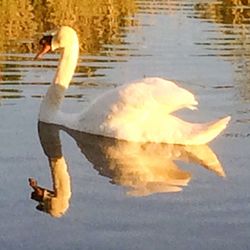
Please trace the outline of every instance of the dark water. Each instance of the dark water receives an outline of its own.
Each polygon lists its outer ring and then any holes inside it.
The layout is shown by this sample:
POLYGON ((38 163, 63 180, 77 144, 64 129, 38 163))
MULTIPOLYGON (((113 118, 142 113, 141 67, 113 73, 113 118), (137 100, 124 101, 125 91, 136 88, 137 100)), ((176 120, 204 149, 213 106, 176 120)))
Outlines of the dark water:
POLYGON ((18 1, 0 2, 1 11, 0 68, 0 183, 1 200, 0 249, 196 249, 250 249, 250 221, 249 164, 250 132, 249 128, 250 100, 249 75, 250 69, 250 5, 245 1, 202 1, 137 1, 127 0, 121 4, 116 1, 98 1, 94 4, 90 1, 67 1, 63 4, 47 3, 43 7, 25 0, 25 5, 18 1), (56 127, 41 126, 38 134, 37 116, 41 99, 55 73, 58 55, 51 54, 38 61, 33 60, 37 42, 42 32, 61 24, 71 24, 78 32, 81 43, 81 52, 78 66, 71 87, 67 93, 63 109, 69 112, 79 110, 102 92, 120 84, 146 76, 159 76, 178 81, 185 87, 196 94, 200 103, 198 111, 180 113, 184 117, 196 121, 204 121, 231 114, 232 120, 224 133, 206 147, 191 148, 167 147, 156 145, 141 146, 93 137, 56 127), (36 210, 38 203, 30 198, 32 191, 28 184, 28 177, 34 177, 43 188, 53 189, 48 157, 52 157, 57 164, 63 156, 68 164, 64 177, 70 180, 71 192, 68 206, 64 206, 65 213, 59 218, 54 218, 50 209, 47 213, 36 210))

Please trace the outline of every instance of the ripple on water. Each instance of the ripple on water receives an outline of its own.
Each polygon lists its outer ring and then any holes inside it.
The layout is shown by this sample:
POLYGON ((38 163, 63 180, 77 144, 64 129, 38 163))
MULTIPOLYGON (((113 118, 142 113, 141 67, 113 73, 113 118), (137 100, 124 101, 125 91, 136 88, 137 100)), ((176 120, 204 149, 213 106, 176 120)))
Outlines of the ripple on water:
MULTIPOLYGON (((0 62, 0 109, 1 113, 0 132, 0 161, 1 165, 0 186, 2 202, 1 211, 4 222, 0 227, 1 235, 0 244, 7 249, 34 249, 49 241, 51 249, 67 247, 64 243, 78 242, 70 248, 103 249, 225 249, 249 249, 249 176, 250 70, 250 9, 245 0, 168 0, 80 1, 56 1, 4 1, 0 1, 1 13, 0 62), (189 162, 180 165, 181 171, 193 173, 189 183, 180 193, 156 194, 141 198, 126 196, 117 179, 111 179, 109 170, 118 175, 121 171, 116 168, 117 157, 111 165, 99 163, 98 156, 102 158, 100 143, 95 145, 101 152, 96 154, 91 147, 89 155, 96 164, 92 164, 80 151, 79 146, 69 135, 61 132, 62 146, 70 163, 69 172, 72 177, 73 194, 69 210, 58 223, 33 209, 34 204, 28 201, 26 181, 31 174, 40 178, 41 182, 52 182, 48 173, 49 169, 37 138, 36 121, 40 101, 53 78, 59 55, 52 53, 37 61, 33 60, 40 36, 45 31, 65 23, 69 24, 77 29, 81 43, 79 63, 71 87, 66 94, 67 105, 74 110, 80 102, 87 106, 96 95, 121 83, 125 79, 130 80, 137 77, 157 75, 179 80, 182 85, 196 94, 200 103, 199 110, 187 114, 188 120, 201 118, 205 121, 229 114, 233 118, 226 131, 211 144, 225 170, 227 177, 223 179, 208 171, 189 162), (23 230, 34 226, 35 220, 36 230, 23 230), (105 175, 103 168, 110 167, 105 175), (26 236, 33 240, 22 241, 26 236), (61 235, 66 235, 66 239, 62 239, 61 235), (20 195, 16 196, 16 189, 20 195)), ((130 159, 132 173, 139 172, 144 168, 130 159)), ((115 155, 121 156, 121 151, 119 147, 115 155)), ((161 164, 163 171, 169 162, 161 164)), ((153 160, 157 161, 160 156, 156 154, 153 160)), ((137 151, 129 156, 139 156, 137 151)), ((126 175, 131 181, 131 172, 126 175)), ((196 159, 196 155, 191 153, 192 159, 196 159)), ((142 166, 146 162, 137 160, 142 166)), ((152 174, 148 171, 148 177, 152 179, 152 174)), ((110 147, 103 148, 110 153, 110 147)), ((130 150, 123 150, 129 154, 130 150)))

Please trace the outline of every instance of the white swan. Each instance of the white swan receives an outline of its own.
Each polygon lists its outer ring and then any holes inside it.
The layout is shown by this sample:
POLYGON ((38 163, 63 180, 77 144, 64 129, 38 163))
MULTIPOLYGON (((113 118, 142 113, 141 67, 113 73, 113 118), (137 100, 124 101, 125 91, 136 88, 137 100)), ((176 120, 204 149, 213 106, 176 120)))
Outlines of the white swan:
POLYGON ((173 115, 172 112, 182 108, 196 109, 197 102, 192 93, 178 86, 173 82, 159 78, 148 78, 120 86, 109 91, 98 98, 92 103, 88 109, 78 114, 66 114, 60 111, 60 106, 63 100, 65 90, 68 88, 78 60, 79 46, 77 34, 73 29, 66 25, 51 33, 46 34, 40 41, 43 49, 37 54, 36 58, 40 57, 44 54, 51 50, 61 49, 61 56, 55 77, 46 94, 41 104, 39 116, 39 120, 48 123, 63 125, 72 129, 85 132, 129 141, 144 142, 150 142, 192 145, 199 144, 206 144, 217 136, 227 125, 230 119, 229 116, 219 120, 203 124, 187 122, 173 115))

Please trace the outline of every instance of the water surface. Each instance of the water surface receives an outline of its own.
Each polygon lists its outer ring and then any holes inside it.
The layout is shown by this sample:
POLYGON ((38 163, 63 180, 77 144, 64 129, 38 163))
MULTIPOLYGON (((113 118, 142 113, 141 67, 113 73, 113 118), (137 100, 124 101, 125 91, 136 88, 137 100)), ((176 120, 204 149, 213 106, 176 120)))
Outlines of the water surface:
POLYGON ((47 2, 44 6, 28 1, 0 1, 1 16, 0 61, 0 158, 1 174, 0 178, 1 204, 0 244, 2 249, 196 249, 248 249, 250 245, 249 236, 250 220, 248 215, 250 207, 249 183, 249 135, 250 92, 249 85, 250 57, 249 51, 250 41, 250 6, 244 1, 201 1, 197 0, 167 1, 126 0, 122 1, 96 1, 95 5, 90 1, 47 2), (55 72, 58 58, 58 53, 49 54, 39 61, 33 60, 41 33, 62 24, 72 25, 78 32, 81 45, 79 63, 70 88, 66 94, 63 109, 68 112, 79 111, 98 95, 123 83, 147 76, 159 76, 177 81, 182 85, 197 95, 200 104, 198 112, 183 111, 178 114, 197 123, 228 115, 233 116, 229 127, 215 140, 207 146, 191 148, 170 146, 129 144, 81 134, 55 126, 38 128, 37 118, 40 102, 55 72), (42 212, 36 209, 38 203, 30 198, 32 190, 28 185, 28 177, 34 177, 41 186, 49 190, 53 189, 51 172, 48 157, 55 159, 53 163, 63 171, 65 179, 70 180, 70 195, 60 208, 59 217, 49 210, 42 212), (60 168, 63 158, 67 164, 60 168))

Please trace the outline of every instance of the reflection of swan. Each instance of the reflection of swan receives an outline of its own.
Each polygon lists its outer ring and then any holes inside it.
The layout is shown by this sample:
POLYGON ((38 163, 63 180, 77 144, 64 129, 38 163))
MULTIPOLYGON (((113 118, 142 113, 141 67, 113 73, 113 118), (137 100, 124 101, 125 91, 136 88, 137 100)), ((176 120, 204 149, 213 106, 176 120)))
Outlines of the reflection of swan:
POLYGON ((44 151, 48 158, 50 167, 53 185, 53 191, 40 187, 35 179, 31 178, 29 180, 30 185, 34 190, 32 193, 31 198, 39 202, 37 209, 48 213, 54 217, 61 217, 67 210, 69 206, 69 200, 71 196, 70 177, 67 169, 67 165, 61 151, 61 147, 58 128, 52 127, 47 127, 44 131, 43 127, 39 126, 39 131, 40 141, 44 150, 44 151))
POLYGON ((64 96, 64 92, 68 87, 76 66, 77 62, 79 48, 77 34, 72 28, 64 26, 52 33, 48 34, 41 39, 40 44, 44 46, 38 54, 37 58, 48 51, 58 49, 62 49, 62 54, 54 80, 49 88, 40 108, 39 120, 44 122, 63 125, 72 129, 119 139, 123 139, 128 141, 147 142, 160 142, 176 144, 204 144, 210 141, 218 135, 226 126, 231 117, 227 117, 215 122, 201 124, 185 122, 170 113, 181 108, 186 108, 195 109, 197 102, 192 94, 186 90, 179 87, 173 82, 158 78, 146 78, 143 80, 121 86, 110 91, 98 98, 89 108, 82 113, 73 115, 62 113, 59 109, 64 96))
POLYGON ((141 196, 163 192, 174 192, 181 191, 183 186, 187 185, 191 178, 191 173, 180 169, 175 163, 175 161, 183 161, 187 163, 192 163, 200 165, 207 169, 214 172, 220 176, 225 176, 224 170, 216 156, 209 146, 205 145, 184 146, 171 144, 141 143, 128 142, 79 132, 73 130, 65 129, 65 131, 73 137, 86 157, 93 165, 101 175, 109 177, 112 183, 124 186, 129 189, 128 194, 136 196, 141 196))
MULTIPOLYGON (((65 162, 62 156, 59 135, 59 130, 61 129, 68 133, 75 141, 88 160, 93 164, 93 166, 100 174, 109 178, 111 183, 123 186, 128 188, 128 194, 135 196, 143 196, 155 193, 172 192, 177 192, 182 190, 182 188, 188 184, 191 178, 191 173, 180 169, 175 163, 175 161, 181 161, 198 164, 214 172, 220 176, 225 176, 224 171, 213 151, 207 145, 191 146, 186 146, 166 144, 128 142, 89 134, 68 129, 55 125, 39 122, 39 132, 40 140, 44 150, 50 161, 58 161, 56 171, 52 171, 52 178, 54 183, 57 178, 61 184, 57 188, 57 192, 62 198, 53 199, 59 205, 52 207, 49 199, 50 210, 46 210, 52 215, 58 217, 64 213, 69 205, 68 201, 70 197, 70 180, 65 162), (63 159, 61 165, 58 163, 63 159), (61 173, 62 178, 57 175, 61 173)), ((47 191, 47 195, 45 202, 41 193, 40 197, 43 204, 47 201, 47 197, 51 196, 52 191, 47 191)), ((35 194, 39 196, 39 188, 35 194)))

